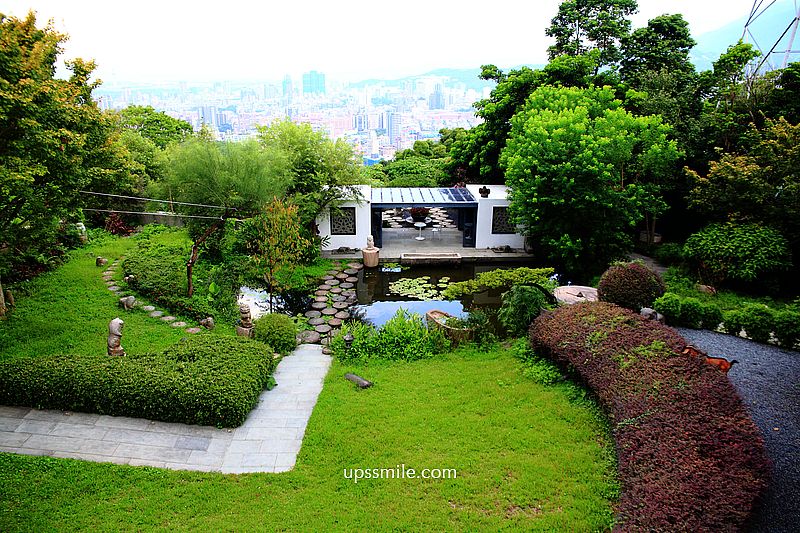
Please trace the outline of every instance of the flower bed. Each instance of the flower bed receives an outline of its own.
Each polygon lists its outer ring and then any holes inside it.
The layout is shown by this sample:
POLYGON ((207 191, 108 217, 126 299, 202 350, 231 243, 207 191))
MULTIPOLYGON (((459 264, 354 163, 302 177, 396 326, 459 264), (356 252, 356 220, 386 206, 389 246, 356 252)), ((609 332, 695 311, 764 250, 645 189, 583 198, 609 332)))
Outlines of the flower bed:
POLYGON ((686 341, 673 330, 608 303, 592 302, 562 308, 541 315, 530 328, 530 340, 534 349, 570 369, 595 392, 610 418, 616 443, 622 489, 614 528, 618 530, 691 531, 730 531, 742 529, 766 485, 767 463, 761 436, 727 377, 717 369, 696 358, 679 354, 686 341))

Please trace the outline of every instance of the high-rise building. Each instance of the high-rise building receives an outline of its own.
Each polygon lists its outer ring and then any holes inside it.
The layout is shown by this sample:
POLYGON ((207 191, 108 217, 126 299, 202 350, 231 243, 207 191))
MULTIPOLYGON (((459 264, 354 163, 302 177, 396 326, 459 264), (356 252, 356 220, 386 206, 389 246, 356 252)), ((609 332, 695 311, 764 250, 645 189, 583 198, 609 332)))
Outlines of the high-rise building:
POLYGON ((287 74, 283 80, 283 99, 289 103, 292 101, 293 89, 293 85, 291 77, 287 74))
POLYGON ((436 84, 434 91, 429 97, 429 109, 434 110, 438 110, 445 109, 445 99, 442 90, 442 84, 436 84))
POLYGON ((303 95, 325 94, 325 76, 323 73, 313 70, 303 74, 303 95))
POLYGON ((401 139, 401 123, 402 119, 399 113, 388 112, 387 115, 387 134, 389 138, 389 142, 392 146, 397 147, 400 145, 401 139))

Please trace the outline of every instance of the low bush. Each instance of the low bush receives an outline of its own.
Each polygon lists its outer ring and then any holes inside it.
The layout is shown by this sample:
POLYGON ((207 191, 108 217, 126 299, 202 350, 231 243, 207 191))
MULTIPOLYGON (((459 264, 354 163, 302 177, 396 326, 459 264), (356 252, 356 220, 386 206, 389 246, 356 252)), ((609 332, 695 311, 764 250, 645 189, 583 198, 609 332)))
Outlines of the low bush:
MULTIPOLYGON (((216 318, 232 318, 236 313, 236 295, 239 284, 238 274, 235 268, 206 265, 202 263, 195 264, 193 279, 195 291, 192 297, 187 296, 186 262, 189 257, 190 244, 163 244, 147 239, 141 239, 123 262, 123 274, 132 276, 129 287, 173 312, 197 319, 212 316, 216 318)), ((153 231, 150 235, 157 235, 160 231, 153 231)))
POLYGON ((748 337, 757 342, 765 343, 769 341, 770 335, 774 328, 774 312, 767 306, 756 304, 746 304, 740 309, 741 325, 748 337))
POLYGON ((284 355, 290 352, 296 348, 296 340, 297 328, 293 319, 286 315, 279 313, 270 313, 261 316, 254 321, 253 337, 258 340, 267 344, 278 353, 284 355))
POLYGON ((688 297, 681 300, 679 321, 675 325, 696 329, 700 328, 703 316, 703 306, 697 298, 688 297))
POLYGON ((743 282, 753 282, 766 275, 785 270, 791 266, 789 247, 785 238, 774 229, 756 224, 714 224, 689 237, 684 246, 684 255, 690 265, 694 267, 705 282, 715 285, 727 280, 743 282))
POLYGON ((766 486, 767 462, 761 436, 727 377, 717 369, 696 358, 679 354, 686 342, 675 331, 611 304, 596 302, 574 305, 543 313, 531 326, 530 337, 533 350, 550 357, 564 368, 572 369, 594 392, 607 412, 614 431, 622 491, 617 511, 615 529, 651 531, 735 531, 743 529, 759 496, 766 486))
POLYGON ((511 336, 523 336, 533 320, 539 315, 542 310, 551 307, 547 297, 539 288, 528 286, 515 286, 502 295, 502 304, 498 314, 499 321, 511 336))
POLYGON ((681 264, 683 260, 683 245, 676 243, 664 243, 656 248, 654 254, 654 258, 661 264, 665 266, 673 266, 681 264))
POLYGON ((779 344, 784 348, 793 349, 800 339, 800 311, 793 308, 789 308, 779 311, 774 314, 775 334, 779 344))
POLYGON ((482 292, 493 289, 509 290, 512 286, 537 284, 548 290, 554 289, 557 285, 554 279, 554 268, 535 268, 521 267, 513 269, 499 269, 483 272, 476 275, 474 279, 450 283, 442 292, 442 297, 449 300, 459 299, 465 296, 482 292))
POLYGON ((665 285, 660 276, 639 262, 631 262, 612 265, 601 276, 598 286, 598 300, 615 304, 637 312, 644 307, 651 307, 656 299, 663 295, 665 291, 665 285))
POLYGON ((723 319, 722 328, 725 333, 736 336, 740 334, 743 326, 742 313, 738 310, 733 310, 729 311, 723 312, 723 319))
POLYGON ((188 338, 159 354, 116 357, 101 355, 80 355, 22 358, 0 363, 0 404, 75 411, 222 427, 235 427, 241 425, 258 400, 263 389, 271 384, 274 363, 271 349, 245 338, 196 336, 188 338))
POLYGON ((681 298, 676 294, 668 292, 654 301, 653 308, 664 316, 667 323, 674 325, 678 325, 681 318, 681 298))
POLYGON ((700 328, 711 330, 716 330, 723 321, 723 313, 719 306, 713 303, 706 303, 701 306, 701 319, 700 328))
POLYGON ((371 359, 409 361, 428 358, 445 351, 449 348, 449 343, 439 329, 428 329, 420 315, 401 309, 379 329, 366 324, 355 322, 345 323, 340 330, 331 340, 330 347, 332 354, 341 361, 359 361, 364 362, 371 359), (351 347, 347 349, 344 338, 349 333, 353 335, 351 347))

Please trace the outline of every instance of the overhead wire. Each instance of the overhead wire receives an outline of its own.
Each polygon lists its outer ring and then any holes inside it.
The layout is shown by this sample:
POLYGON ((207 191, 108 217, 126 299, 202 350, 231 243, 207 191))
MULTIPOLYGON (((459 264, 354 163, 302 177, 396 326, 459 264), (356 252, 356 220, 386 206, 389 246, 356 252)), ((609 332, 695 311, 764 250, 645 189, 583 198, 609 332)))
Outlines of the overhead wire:
POLYGON ((101 196, 111 197, 144 201, 150 201, 159 202, 177 205, 181 205, 205 208, 218 209, 226 210, 227 209, 235 210, 235 208, 230 207, 209 205, 175 201, 141 197, 130 196, 107 193, 104 193, 92 191, 87 191, 81 190, 80 193, 101 196))
MULTIPOLYGON (((164 212, 147 212, 106 209, 83 208, 82 211, 117 213, 125 214, 144 215, 164 216, 184 218, 192 218, 205 219, 220 220, 224 218, 221 216, 190 215, 164 212)), ((230 218, 227 220, 239 220, 230 218)))

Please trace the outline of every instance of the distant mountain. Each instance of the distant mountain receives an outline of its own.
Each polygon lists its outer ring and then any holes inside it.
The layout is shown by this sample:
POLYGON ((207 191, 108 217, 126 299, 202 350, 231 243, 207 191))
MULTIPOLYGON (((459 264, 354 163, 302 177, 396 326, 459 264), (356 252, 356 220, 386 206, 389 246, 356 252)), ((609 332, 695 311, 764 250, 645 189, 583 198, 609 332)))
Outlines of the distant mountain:
MULTIPOLYGON (((714 31, 708 32, 695 37, 697 44, 691 53, 691 59, 698 71, 712 69, 712 63, 731 45, 736 43, 742 36, 747 17, 746 13, 742 18, 714 31)), ((758 42, 766 53, 785 30, 795 15, 794 4, 793 0, 778 0, 750 25, 749 29, 753 37, 748 36, 744 42, 758 42)), ((784 51, 789 38, 786 34, 776 50, 784 51)), ((793 49, 800 50, 800 32, 798 32, 793 49)), ((779 66, 783 58, 773 57, 774 62, 779 66)), ((800 60, 800 54, 794 54, 792 60, 800 60)))
MULTIPOLYGON (((373 85, 381 83, 386 86, 393 86, 400 87, 406 82, 425 77, 442 77, 449 78, 448 84, 463 83, 467 89, 473 89, 477 91, 481 91, 486 87, 494 88, 495 83, 492 81, 483 80, 479 78, 481 68, 454 69, 450 68, 439 68, 424 73, 391 80, 373 79, 364 80, 350 84, 350 87, 357 88, 362 88, 368 85, 373 85)), ((520 68, 522 66, 514 66, 509 68, 503 68, 504 71, 520 68)), ((533 68, 539 68, 543 65, 527 65, 533 68)))

